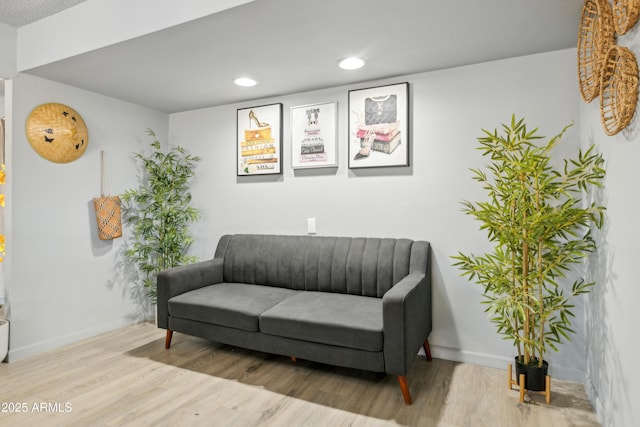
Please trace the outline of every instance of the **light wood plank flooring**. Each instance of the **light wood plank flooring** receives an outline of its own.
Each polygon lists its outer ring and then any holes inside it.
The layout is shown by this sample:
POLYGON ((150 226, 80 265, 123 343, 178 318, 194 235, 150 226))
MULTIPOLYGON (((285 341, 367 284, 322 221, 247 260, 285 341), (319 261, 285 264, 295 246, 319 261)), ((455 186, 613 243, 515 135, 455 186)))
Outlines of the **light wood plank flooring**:
POLYGON ((176 333, 170 350, 164 350, 164 331, 146 323, 128 327, 44 354, 10 363, 0 364, 0 399, 6 412, 0 412, 0 425, 23 426, 338 426, 535 426, 599 426, 582 385, 552 380, 552 404, 546 405, 542 396, 533 395, 529 403, 518 403, 518 392, 508 390, 505 371, 436 359, 428 363, 422 356, 416 359, 408 378, 414 404, 405 406, 395 377, 333 367, 301 360, 294 364, 289 358, 239 349, 176 333))

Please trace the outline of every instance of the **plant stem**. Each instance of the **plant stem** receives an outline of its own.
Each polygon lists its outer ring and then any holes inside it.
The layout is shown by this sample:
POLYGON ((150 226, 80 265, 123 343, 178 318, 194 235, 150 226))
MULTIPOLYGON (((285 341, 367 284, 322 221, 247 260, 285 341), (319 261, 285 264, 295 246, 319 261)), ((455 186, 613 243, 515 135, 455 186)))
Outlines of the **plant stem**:
MULTIPOLYGON (((511 286, 512 298, 515 300, 517 297, 517 286, 516 259, 516 254, 515 250, 511 250, 511 273, 512 275, 511 280, 512 288, 511 286)), ((511 218, 512 224, 515 220, 516 216, 516 200, 512 198, 511 205, 511 218)), ((521 340, 517 340, 516 345, 518 356, 518 360, 522 360, 522 351, 521 340)), ((514 318, 515 327, 515 331, 520 331, 518 316, 516 312, 514 318)))
MULTIPOLYGON (((527 343, 530 338, 530 316, 531 318, 528 289, 529 253, 529 247, 527 239, 527 233, 526 228, 522 228, 522 235, 523 239, 522 246, 522 255, 523 253, 522 266, 523 270, 522 275, 522 286, 524 293, 523 297, 525 301, 524 316, 524 335, 525 339, 524 352, 524 364, 528 365, 530 361, 530 347, 527 343)), ((523 214, 523 223, 526 222, 526 210, 523 214)))
MULTIPOLYGON (((536 268, 537 276, 538 297, 539 319, 539 330, 537 340, 537 346, 539 351, 538 366, 542 368, 543 356, 544 323, 543 283, 543 245, 544 237, 538 237, 537 260, 537 264, 536 268)), ((536 192, 535 195, 535 208, 536 212, 539 212, 541 208, 540 199, 540 192, 538 175, 536 176, 535 183, 536 192)))

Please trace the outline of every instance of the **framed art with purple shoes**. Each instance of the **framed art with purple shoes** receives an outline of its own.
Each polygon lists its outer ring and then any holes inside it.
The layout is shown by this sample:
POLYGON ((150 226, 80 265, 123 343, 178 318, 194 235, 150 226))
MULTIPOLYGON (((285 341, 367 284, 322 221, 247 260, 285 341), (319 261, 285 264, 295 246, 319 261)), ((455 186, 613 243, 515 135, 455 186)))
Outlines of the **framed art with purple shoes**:
POLYGON ((350 169, 360 168, 409 166, 409 110, 408 83, 401 83, 349 91, 348 101, 349 107, 349 132, 348 139, 349 143, 348 152, 350 169))
POLYGON ((291 133, 292 169, 338 167, 337 154, 337 102, 325 103, 291 107, 291 133))
POLYGON ((282 174, 282 103, 237 109, 237 175, 242 176, 276 174, 282 174))

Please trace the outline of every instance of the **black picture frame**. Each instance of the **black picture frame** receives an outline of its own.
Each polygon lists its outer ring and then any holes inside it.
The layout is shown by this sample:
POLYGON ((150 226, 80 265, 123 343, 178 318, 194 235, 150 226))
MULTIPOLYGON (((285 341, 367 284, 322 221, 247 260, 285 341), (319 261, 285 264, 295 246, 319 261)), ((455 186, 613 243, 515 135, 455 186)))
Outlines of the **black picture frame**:
POLYGON ((237 140, 236 144, 237 150, 236 162, 237 166, 237 176, 248 176, 282 174, 283 132, 283 103, 278 103, 237 109, 237 140))
POLYGON ((348 109, 349 113, 348 126, 349 131, 348 140, 348 169, 386 167, 398 167, 409 166, 409 146, 410 142, 409 127, 409 82, 398 83, 354 90, 350 90, 348 94, 348 109))

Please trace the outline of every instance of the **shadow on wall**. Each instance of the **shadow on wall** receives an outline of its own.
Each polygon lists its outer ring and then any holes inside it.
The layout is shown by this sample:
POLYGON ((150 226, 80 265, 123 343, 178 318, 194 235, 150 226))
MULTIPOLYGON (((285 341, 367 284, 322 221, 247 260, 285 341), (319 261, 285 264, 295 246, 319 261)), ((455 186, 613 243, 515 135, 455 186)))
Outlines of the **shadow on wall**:
MULTIPOLYGON (((627 141, 632 141, 636 139, 640 132, 640 107, 637 105, 633 116, 629 124, 626 128, 621 131, 621 133, 627 141)), ((625 38, 629 38, 636 39, 638 34, 640 33, 639 25, 635 25, 625 36, 625 38)), ((636 58, 640 58, 640 46, 636 44, 625 46, 630 49, 636 58)), ((638 100, 640 100, 640 84, 638 87, 638 100)))
MULTIPOLYGON (((587 357, 586 380, 585 388, 594 407, 601 418, 602 426, 608 426, 619 425, 620 420, 616 420, 612 418, 615 414, 620 414, 620 408, 631 408, 633 404, 629 399, 627 379, 629 378, 623 371, 618 349, 611 337, 613 332, 610 328, 611 323, 605 299, 609 293, 615 294, 615 277, 610 276, 615 255, 613 248, 608 246, 609 220, 606 214, 602 230, 594 230, 593 237, 597 246, 597 251, 591 254, 586 260, 585 273, 585 280, 596 283, 588 297, 586 312, 586 327, 588 332, 586 346, 587 357), (623 404, 619 399, 628 399, 623 404), (611 406, 605 409, 603 405, 611 406)), ((606 189, 601 188, 594 193, 589 201, 607 207, 606 189)))
MULTIPOLYGON (((130 301, 134 308, 132 312, 126 316, 127 321, 134 323, 152 319, 153 314, 153 309, 150 298, 147 296, 147 292, 140 280, 138 272, 135 266, 124 254, 128 248, 128 243, 123 235, 115 253, 111 273, 105 285, 110 291, 119 290, 124 301, 130 301)), ((114 240, 101 240, 98 236, 98 230, 93 198, 87 204, 88 213, 90 228, 90 234, 92 253, 95 257, 102 257, 113 251, 114 244, 114 240)))
POLYGON ((94 201, 92 198, 87 204, 88 213, 90 229, 90 233, 91 245, 92 253, 94 257, 99 257, 105 255, 111 251, 113 247, 113 240, 103 240, 99 239, 98 235, 99 235, 94 205, 94 201))
MULTIPOLYGON (((588 302, 586 295, 580 295, 572 298, 570 304, 574 305, 571 311, 576 315, 571 319, 571 328, 575 331, 563 343, 558 345, 558 351, 548 348, 545 358, 549 363, 549 374, 551 378, 566 379, 577 382, 583 383, 588 357, 585 353, 588 343, 588 327, 585 320, 588 302)), ((558 278, 559 289, 566 295, 571 295, 573 283, 582 279, 589 281, 586 264, 586 258, 581 264, 575 265, 571 271, 565 273, 566 277, 558 278)))
MULTIPOLYGON (((624 129, 621 132, 624 137, 627 141, 631 141, 635 140, 640 132, 640 117, 639 108, 636 108, 634 115, 631 120, 628 126, 624 129)), ((639 98, 640 100, 640 93, 639 98)), ((639 91, 640 92, 640 88, 639 91)))
MULTIPOLYGON (((445 282, 442 273, 442 269, 438 262, 438 258, 435 254, 439 251, 432 246, 430 253, 431 259, 431 288, 432 326, 432 332, 429 339, 432 350, 442 347, 437 338, 446 327, 439 325, 456 325, 455 311, 453 308, 454 302, 450 300, 450 295, 445 288, 444 284, 445 282), (431 339, 435 334, 435 340, 431 339)), ((455 345, 456 349, 461 349, 460 337, 457 333, 457 327, 447 327, 445 332, 448 341, 447 346, 451 347, 455 345)), ((424 354, 424 350, 421 347, 420 354, 424 354)), ((466 283, 463 285, 471 287, 471 284, 466 283)), ((448 258, 443 259, 448 260, 448 258)))

